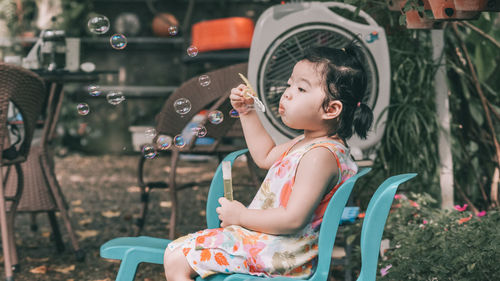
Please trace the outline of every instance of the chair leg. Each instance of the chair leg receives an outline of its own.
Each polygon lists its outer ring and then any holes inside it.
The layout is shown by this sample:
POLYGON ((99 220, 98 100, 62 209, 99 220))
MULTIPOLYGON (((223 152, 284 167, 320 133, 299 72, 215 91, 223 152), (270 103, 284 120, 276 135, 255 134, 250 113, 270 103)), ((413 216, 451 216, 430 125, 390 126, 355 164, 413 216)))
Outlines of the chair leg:
POLYGON ((171 201, 172 202, 171 213, 169 228, 169 239, 173 240, 175 236, 176 218, 177 202, 176 185, 175 180, 176 172, 176 168, 179 157, 179 153, 180 154, 178 150, 173 150, 171 161, 171 169, 169 177, 169 186, 171 201))
POLYGON ((15 238, 14 234, 15 222, 15 211, 12 211, 7 214, 7 221, 9 232, 9 240, 10 254, 12 266, 11 266, 14 272, 19 272, 19 264, 16 245, 15 244, 15 238))
POLYGON ((52 228, 52 232, 57 251, 62 253, 65 249, 64 242, 63 244, 62 238, 57 220, 54 211, 51 211, 47 212, 50 224, 52 228))
POLYGON ((137 229, 136 230, 135 236, 139 236, 140 235, 142 231, 146 221, 146 217, 148 210, 149 198, 149 194, 151 190, 150 188, 146 186, 147 187, 141 188, 141 208, 139 217, 136 222, 137 229))
POLYGON ((82 261, 85 256, 84 250, 80 249, 77 238, 73 230, 66 207, 62 198, 63 194, 60 193, 60 188, 57 181, 53 170, 50 168, 46 153, 42 153, 40 157, 41 164, 42 170, 51 192, 56 202, 56 204, 60 212, 65 225, 69 236, 72 243, 73 248, 75 252, 76 258, 78 261, 82 261))
POLYGON ((10 232, 8 228, 5 199, 4 194, 3 173, 4 172, 0 171, 0 184, 1 182, 0 191, 0 221, 2 241, 3 254, 4 258, 5 272, 6 280, 13 280, 13 274, 10 250, 9 236, 10 232))
POLYGON ((31 231, 36 232, 38 231, 38 225, 36 219, 36 217, 37 213, 33 212, 31 213, 30 214, 30 227, 31 231))

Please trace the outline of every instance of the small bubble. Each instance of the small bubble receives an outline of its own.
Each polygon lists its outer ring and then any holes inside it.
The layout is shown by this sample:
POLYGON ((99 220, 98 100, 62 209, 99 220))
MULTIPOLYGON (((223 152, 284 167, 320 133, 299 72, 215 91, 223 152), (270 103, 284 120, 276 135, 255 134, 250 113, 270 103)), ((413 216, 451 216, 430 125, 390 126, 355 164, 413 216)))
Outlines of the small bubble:
POLYGON ((211 121, 209 122, 216 125, 221 123, 223 121, 224 117, 223 113, 222 112, 218 110, 213 110, 215 111, 211 111, 208 116, 208 120, 211 121))
POLYGON ((239 114, 238 111, 233 108, 233 110, 232 108, 229 112, 230 117, 233 118, 239 118, 239 114))
POLYGON ((187 50, 187 54, 191 57, 195 57, 198 53, 198 48, 195 46, 191 46, 193 45, 189 46, 187 50))
POLYGON ((168 32, 170 36, 174 36, 178 34, 178 27, 176 26, 171 26, 168 28, 168 32))
POLYGON ((150 137, 154 137, 156 134, 156 130, 153 128, 149 128, 145 130, 145 136, 150 137))
POLYGON ((77 105, 77 110, 80 115, 87 115, 89 112, 90 111, 89 106, 87 103, 81 103, 77 105))
POLYGON ((210 77, 207 75, 203 75, 199 76, 199 79, 198 79, 201 86, 206 87, 209 85, 210 85, 211 81, 210 77))
POLYGON ((93 96, 95 96, 93 97, 98 96, 102 93, 99 86, 97 85, 89 85, 87 88, 89 95, 93 96))
POLYGON ((118 91, 110 91, 106 96, 107 102, 113 105, 117 105, 124 101, 125 99, 125 97, 122 92, 118 91))
POLYGON ((180 98, 176 100, 173 105, 175 110, 177 113, 182 115, 186 114, 190 112, 192 106, 190 101, 188 99, 184 98, 180 98))
POLYGON ((183 148, 185 145, 186 144, 184 138, 183 139, 182 135, 176 135, 173 140, 174 147, 175 146, 179 148, 183 148))
POLYGON ((110 25, 110 23, 109 19, 105 16, 101 15, 97 15, 89 19, 88 23, 88 27, 91 32, 95 34, 102 34, 106 33, 109 29, 110 25))
POLYGON ((127 38, 122 34, 115 34, 110 37, 110 43, 113 49, 121 50, 124 49, 127 45, 127 38))
POLYGON ((172 138, 169 136, 165 135, 162 135, 158 136, 156 143, 159 150, 166 150, 171 147, 172 142, 172 138))
POLYGON ((206 127, 202 125, 199 125, 193 128, 193 132, 196 136, 201 138, 206 136, 207 132, 207 131, 206 127))
POLYGON ((157 154, 157 152, 153 144, 147 144, 142 147, 142 153, 145 158, 149 159, 153 159, 157 154))

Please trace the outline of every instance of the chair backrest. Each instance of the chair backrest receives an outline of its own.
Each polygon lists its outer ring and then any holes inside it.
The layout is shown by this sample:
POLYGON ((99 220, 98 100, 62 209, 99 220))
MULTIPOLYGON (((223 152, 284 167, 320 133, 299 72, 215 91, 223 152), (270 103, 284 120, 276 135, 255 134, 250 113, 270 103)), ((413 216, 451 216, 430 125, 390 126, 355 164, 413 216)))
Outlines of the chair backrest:
POLYGON ((224 121, 220 124, 215 125, 205 121, 204 124, 207 130, 207 137, 211 137, 217 140, 225 136, 231 129, 239 119, 229 117, 229 112, 232 108, 228 98, 230 94, 231 89, 242 83, 238 73, 246 75, 248 63, 240 63, 242 64, 233 65, 205 73, 210 79, 210 84, 207 86, 202 86, 199 81, 199 77, 194 77, 183 83, 166 101, 160 113, 157 118, 157 124, 156 129, 158 135, 165 134, 172 137, 180 133, 197 113, 204 109, 214 110, 215 109, 220 110, 224 115, 224 121), (191 110, 182 116, 176 112, 173 103, 180 98, 187 98, 191 103, 191 110))
POLYGON ((341 219, 342 214, 355 183, 362 176, 368 173, 372 168, 364 168, 359 170, 357 174, 346 180, 338 189, 334 194, 327 206, 321 225, 318 244, 319 249, 317 266, 314 274, 308 280, 321 281, 327 281, 330 271, 331 257, 337 232, 341 219))
MULTIPOLYGON (((41 113, 42 107, 46 98, 47 92, 43 80, 37 75, 31 71, 15 65, 0 63, 0 113, 1 119, 0 130, 0 147, 5 148, 4 138, 6 133, 5 126, 7 119, 8 103, 10 101, 18 108, 23 119, 24 137, 17 154, 25 159, 29 151, 37 120, 41 113)), ((1 159, 3 162, 7 159, 1 159)))
POLYGON ((418 174, 412 173, 389 177, 378 188, 370 200, 365 216, 362 227, 360 244, 361 246, 361 256, 362 262, 361 271, 357 281, 361 281, 376 280, 376 274, 380 245, 384 228, 389 212, 390 208, 399 185, 416 176, 418 174))

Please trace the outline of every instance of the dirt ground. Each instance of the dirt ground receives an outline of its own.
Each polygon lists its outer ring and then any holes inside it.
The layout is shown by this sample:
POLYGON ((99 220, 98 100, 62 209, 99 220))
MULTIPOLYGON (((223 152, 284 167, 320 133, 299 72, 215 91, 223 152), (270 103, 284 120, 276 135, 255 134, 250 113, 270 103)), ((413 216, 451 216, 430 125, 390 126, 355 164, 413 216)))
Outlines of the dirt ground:
MULTIPOLYGON (((79 280, 114 281, 120 262, 101 258, 99 254, 99 246, 113 238, 121 236, 133 236, 136 230, 134 224, 140 209, 140 190, 137 186, 137 165, 139 155, 120 155, 84 156, 77 154, 72 154, 55 159, 57 176, 68 204, 72 223, 79 240, 80 247, 86 251, 85 261, 79 262, 75 258, 67 232, 61 219, 58 219, 66 248, 64 252, 58 253, 51 238, 51 228, 46 214, 42 213, 37 214, 38 231, 32 231, 30 227, 31 215, 27 213, 18 213, 16 220, 16 239, 17 249, 20 260, 20 271, 15 274, 15 280, 55 280, 74 281, 79 280)), ((209 186, 198 186, 180 191, 178 196, 181 210, 178 217, 177 232, 178 236, 205 228, 205 207, 209 186)), ((169 197, 166 190, 159 189, 152 192, 146 226, 141 234, 156 237, 166 237, 168 233, 168 226, 170 211, 169 197)), ((211 180, 217 164, 216 159, 201 161, 181 161, 178 170, 178 181, 211 180)), ((245 203, 249 203, 257 188, 251 185, 250 175, 245 160, 236 162, 233 172, 234 198, 245 203)), ((164 179, 168 173, 168 156, 162 156, 147 161, 145 169, 149 179, 164 179)), ((151 281, 165 280, 162 265, 141 264, 135 280, 151 281)), ((1 257, 0 276, 4 276, 3 257, 1 257)))

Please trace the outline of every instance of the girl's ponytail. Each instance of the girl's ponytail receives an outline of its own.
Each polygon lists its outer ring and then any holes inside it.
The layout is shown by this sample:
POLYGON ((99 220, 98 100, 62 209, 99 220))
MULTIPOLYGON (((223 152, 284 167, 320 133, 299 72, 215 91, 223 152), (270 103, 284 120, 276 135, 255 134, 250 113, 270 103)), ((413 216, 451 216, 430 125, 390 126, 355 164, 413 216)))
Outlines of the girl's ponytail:
POLYGON ((373 113, 369 106, 364 103, 358 102, 356 109, 354 110, 353 123, 354 130, 357 135, 362 139, 366 139, 368 131, 370 130, 373 120, 373 113))

